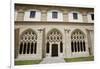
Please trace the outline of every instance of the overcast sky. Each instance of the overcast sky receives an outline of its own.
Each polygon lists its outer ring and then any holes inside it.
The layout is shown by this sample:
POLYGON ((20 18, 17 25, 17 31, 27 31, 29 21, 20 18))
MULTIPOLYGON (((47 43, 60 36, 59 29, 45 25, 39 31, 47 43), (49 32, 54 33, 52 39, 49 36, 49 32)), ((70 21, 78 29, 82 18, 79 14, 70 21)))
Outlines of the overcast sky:
POLYGON ((74 6, 87 7, 95 7, 95 0, 14 0, 16 4, 17 3, 21 3, 34 4, 39 4, 52 5, 56 5, 69 6, 74 6))

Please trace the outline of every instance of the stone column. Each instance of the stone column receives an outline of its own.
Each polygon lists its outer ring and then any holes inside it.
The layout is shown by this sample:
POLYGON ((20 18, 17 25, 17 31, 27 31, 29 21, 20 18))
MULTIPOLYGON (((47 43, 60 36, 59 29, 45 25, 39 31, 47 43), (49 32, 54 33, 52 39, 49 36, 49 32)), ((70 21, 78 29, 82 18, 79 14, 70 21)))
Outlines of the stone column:
POLYGON ((52 57, 52 43, 50 43, 50 46, 49 51, 50 49, 49 57, 52 57))
POLYGON ((61 57, 60 52, 60 42, 56 43, 58 44, 58 57, 61 57))
POLYGON ((94 55, 94 34, 93 30, 87 30, 88 36, 88 44, 90 51, 89 49, 89 54, 92 55, 94 55))
POLYGON ((42 41, 42 58, 45 58, 46 56, 46 40, 45 31, 45 27, 43 30, 42 38, 43 36, 42 41))
POLYGON ((66 54, 66 38, 67 40, 66 35, 66 31, 64 30, 63 42, 63 56, 65 59, 67 55, 66 54))
POLYGON ((69 29, 65 29, 65 47, 66 45, 65 50, 66 50, 65 53, 66 51, 65 55, 66 53, 66 58, 70 58, 71 56, 71 38, 69 32, 70 34, 70 30, 69 29))
POLYGON ((47 21, 47 11, 45 10, 41 10, 41 21, 47 21))
POLYGON ((92 30, 91 29, 90 34, 91 38, 90 36, 91 40, 91 47, 92 45, 91 49, 92 48, 91 52, 92 50, 92 55, 94 55, 94 31, 92 30))
POLYGON ((38 35, 37 39, 38 37, 37 42, 37 58, 42 59, 42 37, 43 39, 42 35, 43 33, 43 29, 38 29, 38 35))
POLYGON ((89 34, 87 30, 85 38, 85 43, 86 47, 87 57, 89 54, 89 35, 88 37, 89 34))
POLYGON ((15 31, 14 36, 15 40, 14 41, 14 46, 15 56, 13 57, 17 58, 18 57, 19 49, 19 28, 15 29, 14 33, 15 31))

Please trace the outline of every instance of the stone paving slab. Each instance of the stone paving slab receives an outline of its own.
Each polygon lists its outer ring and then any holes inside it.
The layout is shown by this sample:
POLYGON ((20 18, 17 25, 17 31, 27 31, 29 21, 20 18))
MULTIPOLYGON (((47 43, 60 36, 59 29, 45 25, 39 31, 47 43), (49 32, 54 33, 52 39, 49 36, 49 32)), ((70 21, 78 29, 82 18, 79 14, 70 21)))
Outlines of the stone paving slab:
POLYGON ((64 58, 54 57, 50 58, 52 57, 48 58, 44 58, 42 62, 39 64, 43 64, 56 63, 65 63, 64 58))

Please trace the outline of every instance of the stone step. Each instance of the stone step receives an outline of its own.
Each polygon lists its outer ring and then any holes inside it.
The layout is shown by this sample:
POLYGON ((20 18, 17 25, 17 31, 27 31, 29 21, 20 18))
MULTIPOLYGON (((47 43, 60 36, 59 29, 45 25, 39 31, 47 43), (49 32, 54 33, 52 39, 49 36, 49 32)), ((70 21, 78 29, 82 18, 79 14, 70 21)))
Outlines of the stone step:
POLYGON ((49 58, 44 58, 42 62, 39 64, 43 64, 54 63, 65 63, 64 58, 55 57, 51 57, 49 58))

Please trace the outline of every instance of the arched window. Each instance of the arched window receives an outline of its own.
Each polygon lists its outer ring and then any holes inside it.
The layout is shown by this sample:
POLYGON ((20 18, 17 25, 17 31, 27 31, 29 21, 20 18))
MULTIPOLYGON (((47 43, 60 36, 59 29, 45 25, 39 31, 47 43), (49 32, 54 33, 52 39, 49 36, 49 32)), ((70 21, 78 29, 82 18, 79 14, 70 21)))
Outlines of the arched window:
POLYGON ((85 37, 84 33, 79 30, 76 30, 72 33, 71 38, 71 51, 74 52, 85 52, 86 51, 85 42, 85 37))
POLYGON ((36 9, 29 9, 25 11, 24 14, 24 21, 40 21, 41 19, 41 11, 36 9))
POLYGON ((69 22, 83 22, 83 18, 81 12, 77 11, 70 11, 68 14, 68 18, 69 22))
POLYGON ((47 21, 63 21, 63 15, 62 11, 58 10, 49 10, 47 13, 47 21))
POLYGON ((36 54, 37 44, 37 36, 35 32, 33 30, 29 29, 25 31, 24 31, 20 37, 21 38, 20 41, 19 54, 34 54, 32 53, 36 54))

